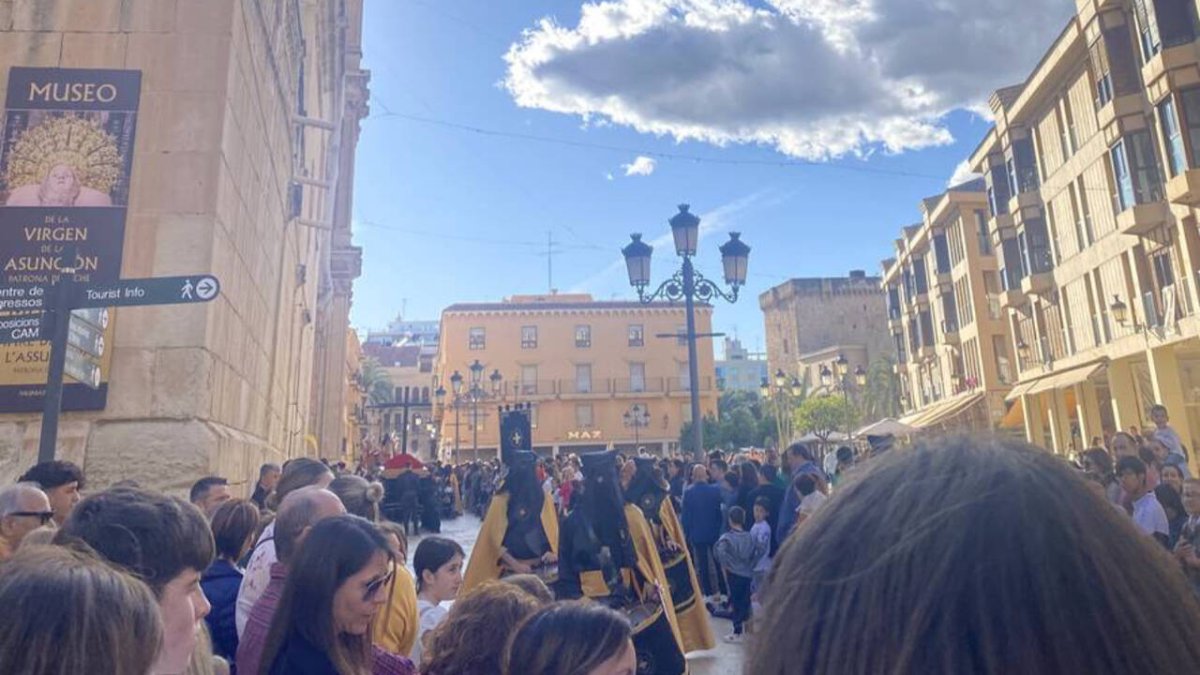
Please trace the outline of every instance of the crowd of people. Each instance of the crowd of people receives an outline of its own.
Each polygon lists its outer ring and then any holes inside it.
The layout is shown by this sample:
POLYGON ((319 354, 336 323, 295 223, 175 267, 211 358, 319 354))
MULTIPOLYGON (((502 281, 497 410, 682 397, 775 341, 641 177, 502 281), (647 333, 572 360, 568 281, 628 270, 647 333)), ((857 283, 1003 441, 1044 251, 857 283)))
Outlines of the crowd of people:
POLYGON ((686 672, 685 654, 714 646, 709 614, 731 619, 730 642, 748 640, 745 673, 1093 673, 1200 672, 1200 489, 1164 408, 1153 409, 1154 430, 1117 432, 1067 460, 1015 441, 973 437, 944 438, 901 448, 835 449, 831 463, 803 443, 775 452, 710 453, 703 462, 612 452, 540 459, 526 448, 506 447, 500 462, 435 468, 463 506, 485 514, 480 536, 470 556, 453 540, 430 533, 408 551, 409 526, 387 519, 385 487, 376 480, 307 457, 262 467, 249 497, 241 499, 221 477, 201 478, 185 500, 127 483, 90 491, 81 468, 65 460, 38 464, 0 491, 0 674, 45 675, 74 673, 300 675, 416 674, 619 675, 686 672))

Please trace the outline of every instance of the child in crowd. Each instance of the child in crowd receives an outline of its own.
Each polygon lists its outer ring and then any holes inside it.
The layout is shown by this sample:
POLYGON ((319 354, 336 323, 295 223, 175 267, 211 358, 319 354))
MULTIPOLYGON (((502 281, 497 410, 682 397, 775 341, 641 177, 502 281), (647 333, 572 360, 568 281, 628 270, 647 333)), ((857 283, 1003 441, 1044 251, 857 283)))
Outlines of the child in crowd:
POLYGON ((746 516, 745 511, 740 507, 734 506, 729 509, 728 520, 729 530, 721 536, 714 548, 715 555, 726 575, 730 591, 732 611, 733 633, 724 637, 727 642, 742 642, 745 626, 751 616, 751 581, 758 563, 769 552, 769 542, 757 539, 744 529, 746 516))
MULTIPOLYGON (((771 566, 770 544, 772 540, 772 534, 768 517, 770 505, 770 500, 766 497, 758 497, 755 501, 753 506, 754 524, 749 532, 756 542, 766 547, 766 552, 755 565, 752 580, 752 591, 755 597, 760 594, 771 566)), ((757 598, 760 603, 761 598, 757 598)))
POLYGON ((413 557, 414 570, 417 576, 419 628, 412 654, 412 662, 420 667, 422 657, 424 636, 438 626, 448 616, 448 609, 442 606, 443 602, 455 599, 462 583, 464 552, 458 542, 442 537, 433 536, 422 539, 413 557))

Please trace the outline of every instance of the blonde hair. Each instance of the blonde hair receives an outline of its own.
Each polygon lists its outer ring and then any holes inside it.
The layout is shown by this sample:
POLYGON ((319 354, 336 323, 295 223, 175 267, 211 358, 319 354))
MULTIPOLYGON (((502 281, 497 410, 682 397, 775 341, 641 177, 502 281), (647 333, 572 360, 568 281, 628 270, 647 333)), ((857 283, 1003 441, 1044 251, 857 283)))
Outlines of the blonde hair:
POLYGON ((5 672, 44 675, 72 675, 80 673, 148 673, 163 642, 163 630, 157 601, 147 585, 86 552, 59 546, 24 546, 0 568, 0 652, 3 656, 5 672))
POLYGON ((385 493, 382 484, 375 482, 370 482, 358 475, 345 475, 335 479, 330 483, 329 488, 342 502, 349 514, 362 517, 372 522, 379 522, 379 505, 385 493))

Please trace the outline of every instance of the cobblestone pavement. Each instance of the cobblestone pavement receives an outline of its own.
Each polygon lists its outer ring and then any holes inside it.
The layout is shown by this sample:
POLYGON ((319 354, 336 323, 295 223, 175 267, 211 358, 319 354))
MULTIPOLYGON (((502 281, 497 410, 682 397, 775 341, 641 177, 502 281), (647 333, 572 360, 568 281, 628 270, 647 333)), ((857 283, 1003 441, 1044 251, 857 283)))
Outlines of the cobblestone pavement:
MULTIPOLYGON (((741 673, 745 647, 740 644, 728 644, 723 642, 721 638, 732 631, 731 623, 727 620, 710 618, 718 644, 716 649, 689 655, 690 675, 727 675, 741 673)), ((465 515, 456 519, 443 521, 441 536, 446 536, 458 542, 463 548, 468 558, 476 540, 481 521, 473 515, 465 515)), ((411 557, 423 535, 411 537, 409 544, 409 567, 411 572, 411 557)))

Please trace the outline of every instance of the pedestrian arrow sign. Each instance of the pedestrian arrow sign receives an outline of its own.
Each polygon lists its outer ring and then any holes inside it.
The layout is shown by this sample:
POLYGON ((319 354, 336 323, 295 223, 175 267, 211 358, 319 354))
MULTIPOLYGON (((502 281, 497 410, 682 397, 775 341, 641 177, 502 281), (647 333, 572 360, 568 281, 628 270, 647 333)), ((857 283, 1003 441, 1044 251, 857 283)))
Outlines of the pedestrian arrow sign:
POLYGON ((64 367, 64 374, 72 379, 93 389, 99 389, 101 382, 101 374, 99 365, 92 361, 87 354, 72 347, 68 347, 64 367))
POLYGON ((220 284, 216 277, 208 275, 199 276, 146 278, 142 279, 123 279, 108 283, 81 285, 71 306, 78 308, 200 303, 211 301, 219 294, 220 284))

